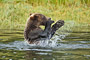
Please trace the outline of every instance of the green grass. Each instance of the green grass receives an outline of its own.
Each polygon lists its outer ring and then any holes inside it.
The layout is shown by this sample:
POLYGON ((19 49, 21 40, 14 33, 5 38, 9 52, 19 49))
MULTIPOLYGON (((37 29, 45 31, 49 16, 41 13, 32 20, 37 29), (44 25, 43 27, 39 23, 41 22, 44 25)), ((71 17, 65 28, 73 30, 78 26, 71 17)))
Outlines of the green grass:
POLYGON ((90 9, 89 4, 90 6, 90 0, 0 0, 0 29, 14 29, 12 28, 17 29, 24 29, 25 24, 27 19, 28 18, 30 13, 40 13, 45 15, 46 16, 50 17, 54 20, 56 21, 60 19, 64 20, 65 21, 67 25, 71 25, 70 23, 68 24, 67 21, 72 21, 76 22, 75 25, 84 25, 82 24, 89 25, 90 23, 90 9))

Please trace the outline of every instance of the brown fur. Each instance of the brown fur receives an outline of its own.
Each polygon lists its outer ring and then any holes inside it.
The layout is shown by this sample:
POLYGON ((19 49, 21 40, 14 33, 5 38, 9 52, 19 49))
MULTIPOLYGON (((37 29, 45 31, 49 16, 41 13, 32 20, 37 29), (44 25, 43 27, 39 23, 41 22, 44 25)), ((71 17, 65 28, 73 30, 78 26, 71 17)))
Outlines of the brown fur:
POLYGON ((30 43, 31 43, 38 38, 39 35, 43 30, 38 26, 43 25, 45 26, 46 22, 47 21, 51 19, 49 18, 44 16, 44 15, 36 13, 32 14, 30 14, 30 16, 27 21, 26 24, 25 31, 24 29, 24 34, 25 40, 26 40, 30 43))
POLYGON ((29 41, 27 42, 31 44, 32 43, 38 44, 37 43, 40 41, 38 40, 42 40, 51 39, 52 37, 58 29, 64 25, 64 21, 62 20, 58 20, 54 25, 53 24, 51 28, 51 24, 55 22, 51 20, 52 19, 44 16, 44 15, 36 13, 33 14, 30 14, 30 16, 27 21, 26 24, 26 26, 24 32, 24 37, 26 41, 29 41), (45 29, 43 30, 38 26, 43 25, 45 26, 45 29))

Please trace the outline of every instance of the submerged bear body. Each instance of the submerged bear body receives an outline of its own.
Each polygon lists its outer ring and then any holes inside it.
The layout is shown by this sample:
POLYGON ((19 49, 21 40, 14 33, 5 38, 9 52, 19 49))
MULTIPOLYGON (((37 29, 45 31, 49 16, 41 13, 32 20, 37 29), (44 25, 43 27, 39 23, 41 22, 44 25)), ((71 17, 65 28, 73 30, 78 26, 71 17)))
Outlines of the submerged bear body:
POLYGON ((26 26, 24 32, 24 37, 26 41, 29 41, 27 42, 31 44, 32 43, 38 42, 40 40, 51 39, 54 34, 55 34, 56 30, 57 30, 62 26, 64 25, 64 21, 62 20, 57 21, 51 28, 51 24, 55 22, 51 20, 52 19, 44 16, 44 15, 37 13, 33 13, 35 14, 30 14, 30 17, 28 19, 26 23, 26 26), (42 25, 45 26, 45 29, 43 30, 38 26, 42 25))

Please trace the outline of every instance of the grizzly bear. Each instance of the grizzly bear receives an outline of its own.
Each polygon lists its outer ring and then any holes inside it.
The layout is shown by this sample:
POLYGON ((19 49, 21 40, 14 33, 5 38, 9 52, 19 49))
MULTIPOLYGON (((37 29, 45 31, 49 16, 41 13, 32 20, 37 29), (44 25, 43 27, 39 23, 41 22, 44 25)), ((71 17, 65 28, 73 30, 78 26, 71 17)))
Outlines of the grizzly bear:
POLYGON ((64 21, 62 20, 57 21, 51 28, 51 24, 55 22, 51 20, 52 19, 45 16, 42 14, 36 13, 32 13, 34 14, 30 14, 30 16, 27 20, 26 25, 24 32, 24 37, 27 42, 28 40, 28 43, 31 43, 29 44, 39 42, 41 40, 51 39, 54 34, 55 34, 56 30, 57 30, 62 26, 64 25, 64 21), (44 30, 39 27, 41 25, 45 26, 45 29, 44 30))

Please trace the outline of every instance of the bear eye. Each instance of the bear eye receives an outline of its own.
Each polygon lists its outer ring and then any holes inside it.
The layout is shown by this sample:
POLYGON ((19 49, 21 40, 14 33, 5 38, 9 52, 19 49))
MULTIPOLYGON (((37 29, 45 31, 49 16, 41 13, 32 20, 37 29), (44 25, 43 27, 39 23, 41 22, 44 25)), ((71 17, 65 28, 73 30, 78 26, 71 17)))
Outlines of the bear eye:
POLYGON ((46 19, 44 15, 42 18, 42 19, 46 19))

